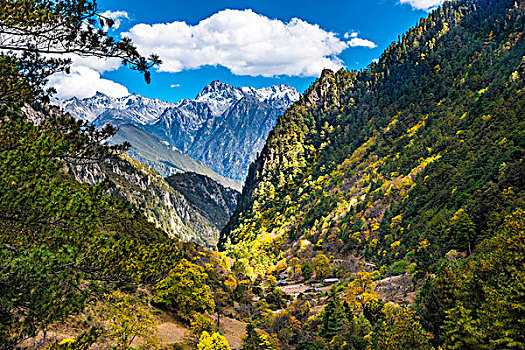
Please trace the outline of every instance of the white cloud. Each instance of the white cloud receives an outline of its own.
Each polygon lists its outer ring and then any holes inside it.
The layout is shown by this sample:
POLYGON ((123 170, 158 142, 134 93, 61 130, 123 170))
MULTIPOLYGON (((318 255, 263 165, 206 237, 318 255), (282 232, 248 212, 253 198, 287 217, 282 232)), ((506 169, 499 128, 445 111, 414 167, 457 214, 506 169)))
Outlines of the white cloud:
POLYGON ((125 11, 111 11, 109 10, 99 14, 103 17, 109 18, 113 20, 114 20, 113 29, 118 29, 120 26, 122 18, 123 19, 129 19, 128 13, 125 11))
POLYGON ((57 91, 56 97, 63 99, 67 99, 75 96, 79 98, 91 97, 98 91, 99 91, 109 96, 118 97, 129 95, 127 88, 122 85, 101 77, 99 72, 87 67, 78 66, 76 67, 72 67, 70 74, 60 73, 54 75, 50 77, 48 85, 54 87, 57 91))
POLYGON ((352 39, 347 42, 350 47, 359 47, 376 48, 377 46, 375 43, 369 40, 365 39, 359 38, 357 32, 346 32, 343 37, 346 39, 352 39))
POLYGON ((70 74, 62 73, 58 73, 51 76, 47 85, 56 89, 57 91, 56 97, 66 99, 75 96, 79 98, 89 97, 94 95, 98 91, 102 92, 110 96, 117 97, 128 95, 128 90, 122 85, 100 77, 100 73, 118 69, 121 65, 121 61, 115 58, 105 59, 94 57, 83 57, 76 55, 61 55, 60 58, 71 58, 72 61, 70 74))
POLYGON ((70 58, 72 61, 72 67, 86 67, 94 70, 101 73, 118 69, 121 65, 121 60, 117 58, 109 58, 105 59, 91 56, 89 57, 83 57, 72 54, 68 55, 61 55, 60 58, 70 58))
POLYGON ((348 40, 348 45, 351 47, 359 47, 376 48, 377 46, 375 43, 369 40, 365 39, 359 38, 356 36, 351 36, 352 38, 349 42, 348 40))
POLYGON ((348 32, 344 34, 344 38, 347 39, 352 38, 356 38, 358 35, 358 33, 356 32, 348 32))
MULTIPOLYGON (((100 58, 92 56, 83 57, 73 54, 67 54, 65 55, 50 55, 48 56, 59 58, 70 58, 72 61, 70 74, 62 73, 55 74, 49 78, 48 86, 53 87, 57 90, 56 97, 66 99, 75 96, 79 98, 83 98, 92 96, 98 91, 114 97, 121 97, 129 94, 127 88, 122 85, 101 77, 101 73, 118 69, 121 65, 121 60, 117 58, 100 58)), ((130 19, 126 11, 106 11, 100 14, 115 21, 113 28, 115 29, 119 28, 122 19, 130 19)))
POLYGON ((284 75, 295 76, 316 76, 325 68, 336 70, 343 66, 343 61, 336 56, 348 47, 347 43, 337 38, 335 33, 325 31, 317 25, 295 18, 287 23, 258 14, 250 10, 223 10, 203 20, 196 25, 188 25, 185 21, 151 25, 145 24, 136 25, 123 35, 130 37, 137 46, 142 54, 158 53, 163 62, 158 71, 177 72, 187 69, 194 69, 208 65, 219 65, 229 68, 234 75, 268 76, 284 75))
POLYGON ((415 9, 419 10, 423 10, 429 12, 433 10, 442 4, 444 0, 400 0, 401 5, 402 4, 409 4, 415 9))
POLYGON ((178 84, 173 84, 169 86, 172 88, 176 88, 181 86, 181 85, 177 83, 178 84))

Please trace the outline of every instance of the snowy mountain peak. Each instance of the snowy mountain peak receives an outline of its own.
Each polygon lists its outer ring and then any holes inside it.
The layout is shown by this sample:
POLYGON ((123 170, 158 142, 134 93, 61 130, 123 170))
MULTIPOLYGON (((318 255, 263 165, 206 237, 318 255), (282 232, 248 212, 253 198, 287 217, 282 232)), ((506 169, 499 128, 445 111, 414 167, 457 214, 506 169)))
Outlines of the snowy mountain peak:
POLYGON ((282 112, 292 103, 299 99, 300 95, 298 91, 291 86, 283 84, 257 89, 250 87, 237 87, 215 80, 204 87, 194 100, 185 99, 177 103, 173 103, 149 98, 134 94, 118 98, 114 98, 97 91, 95 95, 89 98, 79 99, 74 97, 68 100, 55 100, 54 103, 76 118, 99 124, 111 122, 111 117, 120 122, 126 122, 137 125, 154 125, 168 109, 177 109, 184 115, 188 124, 199 124, 211 117, 220 116, 242 98, 252 97, 277 109, 282 112), (209 111, 204 115, 197 115, 204 111, 209 111))
POLYGON ((207 104, 212 112, 212 114, 217 116, 220 115, 233 104, 245 96, 240 88, 236 88, 228 84, 215 80, 204 87, 202 91, 198 94, 194 101, 207 104))
POLYGON ((287 84, 283 84, 257 89, 250 87, 242 87, 238 88, 216 80, 205 86, 203 90, 199 93, 194 101, 208 104, 209 107, 214 115, 220 115, 233 104, 243 98, 250 97, 254 97, 260 101, 280 110, 284 111, 289 105, 300 98, 300 93, 294 88, 287 84))
POLYGON ((97 91, 92 97, 81 99, 74 97, 67 100, 61 100, 55 99, 52 103, 59 106, 76 118, 92 122, 107 111, 111 111, 116 116, 130 119, 134 122, 144 125, 154 122, 158 117, 166 108, 174 106, 174 103, 144 97, 134 94, 118 98, 114 98, 97 91))
MULTIPOLYGON (((240 180, 244 178, 251 161, 262 148, 269 132, 274 126, 278 116, 284 112, 288 106, 300 98, 300 94, 293 87, 283 84, 257 89, 253 87, 234 87, 216 80, 205 86, 195 99, 184 99, 177 103, 167 102, 134 94, 114 99, 98 91, 94 96, 82 99, 74 98, 67 100, 55 100, 54 104, 58 105, 77 119, 83 119, 98 127, 108 124, 125 127, 132 126, 154 136, 207 165, 224 176, 240 180)), ((149 159, 160 168, 156 169, 163 172, 168 168, 175 171, 176 168, 159 160, 157 150, 152 153, 151 149, 137 146, 137 137, 130 135, 127 141, 135 143, 134 152, 144 159, 149 159)))

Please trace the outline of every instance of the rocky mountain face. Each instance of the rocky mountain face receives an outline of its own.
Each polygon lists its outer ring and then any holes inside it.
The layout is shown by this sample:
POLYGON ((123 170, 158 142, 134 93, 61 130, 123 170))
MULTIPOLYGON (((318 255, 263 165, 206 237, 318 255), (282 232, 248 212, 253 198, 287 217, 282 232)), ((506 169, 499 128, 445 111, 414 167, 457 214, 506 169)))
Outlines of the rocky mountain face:
MULTIPOLYGON (((190 240, 207 247, 214 247, 217 243, 219 232, 222 227, 211 221, 213 216, 204 217, 185 196, 167 183, 164 178, 147 166, 126 155, 99 164, 78 165, 70 167, 69 172, 73 174, 78 181, 94 185, 106 179, 110 182, 109 194, 128 202, 133 206, 143 212, 147 219, 172 237, 177 237, 183 240, 190 240)), ((213 201, 215 197, 205 198, 201 201, 213 201)), ((203 176, 210 183, 220 186, 212 180, 203 176)))
MULTIPOLYGON (((71 113, 74 117, 92 122, 99 127, 109 123, 117 126, 130 124, 150 133, 167 142, 182 152, 202 162, 221 175, 236 180, 244 180, 250 163, 261 150, 269 132, 275 124, 278 116, 284 112, 286 108, 299 98, 300 94, 293 88, 285 84, 258 89, 247 87, 238 88, 215 80, 208 85, 193 99, 185 99, 177 103, 173 103, 132 95, 120 98, 112 98, 99 93, 92 97, 80 100, 75 98, 65 101, 56 102, 67 112, 71 113)), ((141 150, 136 146, 136 153, 141 155, 141 150)), ((155 169, 161 171, 156 165, 152 164, 155 169)))
POLYGON ((203 162, 197 161, 191 157, 183 153, 175 147, 158 137, 131 124, 125 124, 120 126, 118 131, 109 142, 115 144, 120 144, 126 141, 130 143, 131 147, 127 153, 133 158, 154 169, 163 177, 167 177, 178 173, 193 172, 206 176, 229 188, 240 191, 242 187, 242 181, 230 179, 220 175, 209 168, 203 162))
POLYGON ((166 178, 167 183, 184 196, 195 210, 199 212, 204 217, 214 224, 217 228, 221 229, 225 226, 236 207, 237 198, 240 193, 227 187, 225 187, 208 177, 197 173, 186 172, 186 173, 177 174, 166 178))
MULTIPOLYGON (((199 200, 203 203, 215 203, 221 208, 222 212, 211 211, 203 215, 204 211, 195 206, 195 198, 187 191, 187 196, 166 181, 164 177, 147 165, 125 154, 111 156, 102 161, 82 161, 68 162, 63 169, 78 181, 86 184, 95 185, 107 180, 109 184, 107 194, 129 203, 144 215, 147 220, 159 228, 171 237, 176 237, 183 240, 195 242, 203 246, 212 248, 216 246, 220 231, 236 206, 237 192, 221 185, 207 176, 192 173, 192 186, 196 187, 200 196, 199 200)), ((46 119, 60 118, 63 112, 59 107, 46 105, 24 106, 24 114, 37 125, 46 119)), ((188 156, 175 152, 179 156, 174 156, 172 160, 182 169, 195 169, 203 171, 211 171, 188 156)), ((167 146, 156 140, 152 141, 143 136, 139 141, 144 142, 152 152, 157 148, 167 146)), ((142 130, 127 124, 121 131, 125 132, 128 128, 132 128, 131 133, 142 130)))

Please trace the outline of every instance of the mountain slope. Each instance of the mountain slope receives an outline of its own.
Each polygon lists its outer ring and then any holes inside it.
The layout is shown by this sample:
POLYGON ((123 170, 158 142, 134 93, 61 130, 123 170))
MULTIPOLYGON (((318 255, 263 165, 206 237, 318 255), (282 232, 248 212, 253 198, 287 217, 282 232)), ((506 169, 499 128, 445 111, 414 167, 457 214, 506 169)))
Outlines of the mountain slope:
POLYGON ((158 174, 136 160, 126 155, 122 155, 120 159, 112 159, 100 164, 93 164, 74 166, 69 169, 78 181, 94 185, 106 180, 110 181, 109 193, 115 197, 130 203, 134 207, 144 213, 147 219, 172 237, 177 237, 185 241, 190 240, 207 247, 215 247, 220 229, 197 211, 193 207, 184 196, 173 188, 158 174))
POLYGON ((229 188, 225 187, 206 176, 197 173, 185 172, 187 173, 178 174, 165 178, 168 184, 183 195, 196 211, 211 222, 220 230, 225 226, 236 207, 237 198, 240 193, 229 188))
POLYGON ((251 166, 235 215, 221 234, 220 247, 261 270, 293 255, 307 260, 321 252, 342 257, 364 256, 386 266, 401 261, 415 264, 415 271, 423 274, 434 269, 436 262, 452 248, 468 254, 476 245, 495 231, 505 215, 524 204, 523 157, 525 143, 524 36, 523 2, 481 0, 448 2, 391 45, 370 69, 359 72, 324 72, 299 101, 286 111, 270 134, 261 154, 251 166))
POLYGON ((273 127, 277 118, 278 111, 266 103, 259 103, 252 97, 247 97, 238 101, 225 112, 224 119, 215 121, 210 128, 199 134, 193 144, 199 146, 190 152, 196 159, 200 159, 206 164, 214 164, 218 172, 231 174, 233 178, 237 178, 247 170, 249 165, 255 158, 254 150, 261 150, 268 133, 273 127), (227 162, 217 162, 217 155, 226 152, 227 162))
POLYGON ((223 177, 210 169, 206 166, 190 157, 156 136, 130 124, 120 125, 118 131, 112 138, 110 142, 114 144, 120 144, 127 141, 131 144, 128 154, 133 158, 149 166, 165 177, 182 172, 195 172, 209 177, 225 186, 239 191, 242 187, 242 182, 223 177))
POLYGON ((187 99, 178 103, 176 107, 168 108, 160 117, 156 123, 144 128, 168 141, 183 152, 203 162, 218 173, 230 178, 240 180, 244 178, 250 163, 261 149, 269 132, 274 125, 278 115, 283 113, 287 106, 299 98, 299 93, 288 85, 275 86, 257 90, 253 88, 235 88, 227 84, 215 81, 203 89, 194 100, 187 99))
MULTIPOLYGON (((174 146, 182 152, 204 163, 209 167, 223 176, 237 180, 244 180, 249 164, 260 150, 268 133, 275 124, 277 115, 282 114, 287 107, 299 98, 299 94, 294 88, 283 84, 266 88, 256 89, 249 87, 237 88, 215 80, 205 87, 193 100, 185 99, 177 103, 173 103, 132 95, 120 98, 111 98, 99 92, 93 97, 80 100, 75 98, 65 101, 56 101, 64 110, 76 118, 89 121, 99 127, 108 123, 117 126, 130 124, 151 133, 174 146), (232 142, 223 142, 231 138, 232 142), (240 109, 239 104, 246 107, 240 109)), ((141 149, 136 146, 136 153, 141 155, 141 149)))

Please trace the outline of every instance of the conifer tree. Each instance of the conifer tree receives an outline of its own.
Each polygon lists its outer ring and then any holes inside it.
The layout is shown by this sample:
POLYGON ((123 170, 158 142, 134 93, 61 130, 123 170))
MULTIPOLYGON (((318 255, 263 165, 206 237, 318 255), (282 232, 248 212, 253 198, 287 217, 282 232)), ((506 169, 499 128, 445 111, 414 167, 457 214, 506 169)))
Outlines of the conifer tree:
POLYGON ((454 215, 451 220, 450 234, 452 239, 454 243, 455 248, 461 251, 467 251, 471 254, 471 243, 475 235, 475 226, 467 213, 461 208, 454 215))
POLYGON ((336 291, 335 286, 330 289, 329 295, 327 299, 327 304, 325 308, 321 317, 321 325, 320 336, 329 341, 335 336, 340 334, 343 324, 347 322, 341 303, 339 296, 336 291))
POLYGON ((446 311, 447 316, 444 322, 443 328, 444 332, 445 348, 453 350, 456 349, 463 349, 468 350, 475 349, 479 349, 481 341, 481 334, 476 324, 471 315, 471 310, 466 309, 461 302, 458 301, 455 308, 446 311))
POLYGON ((0 0, 0 38, 0 52, 0 104, 23 101, 33 98, 41 98, 46 96, 45 84, 49 76, 57 72, 69 72, 71 60, 67 55, 73 54, 85 57, 118 58, 125 65, 144 74, 146 81, 150 81, 150 69, 161 62, 158 56, 152 55, 148 58, 141 56, 129 38, 117 39, 109 35, 107 30, 115 24, 113 20, 100 14, 96 2, 92 0, 0 0))

